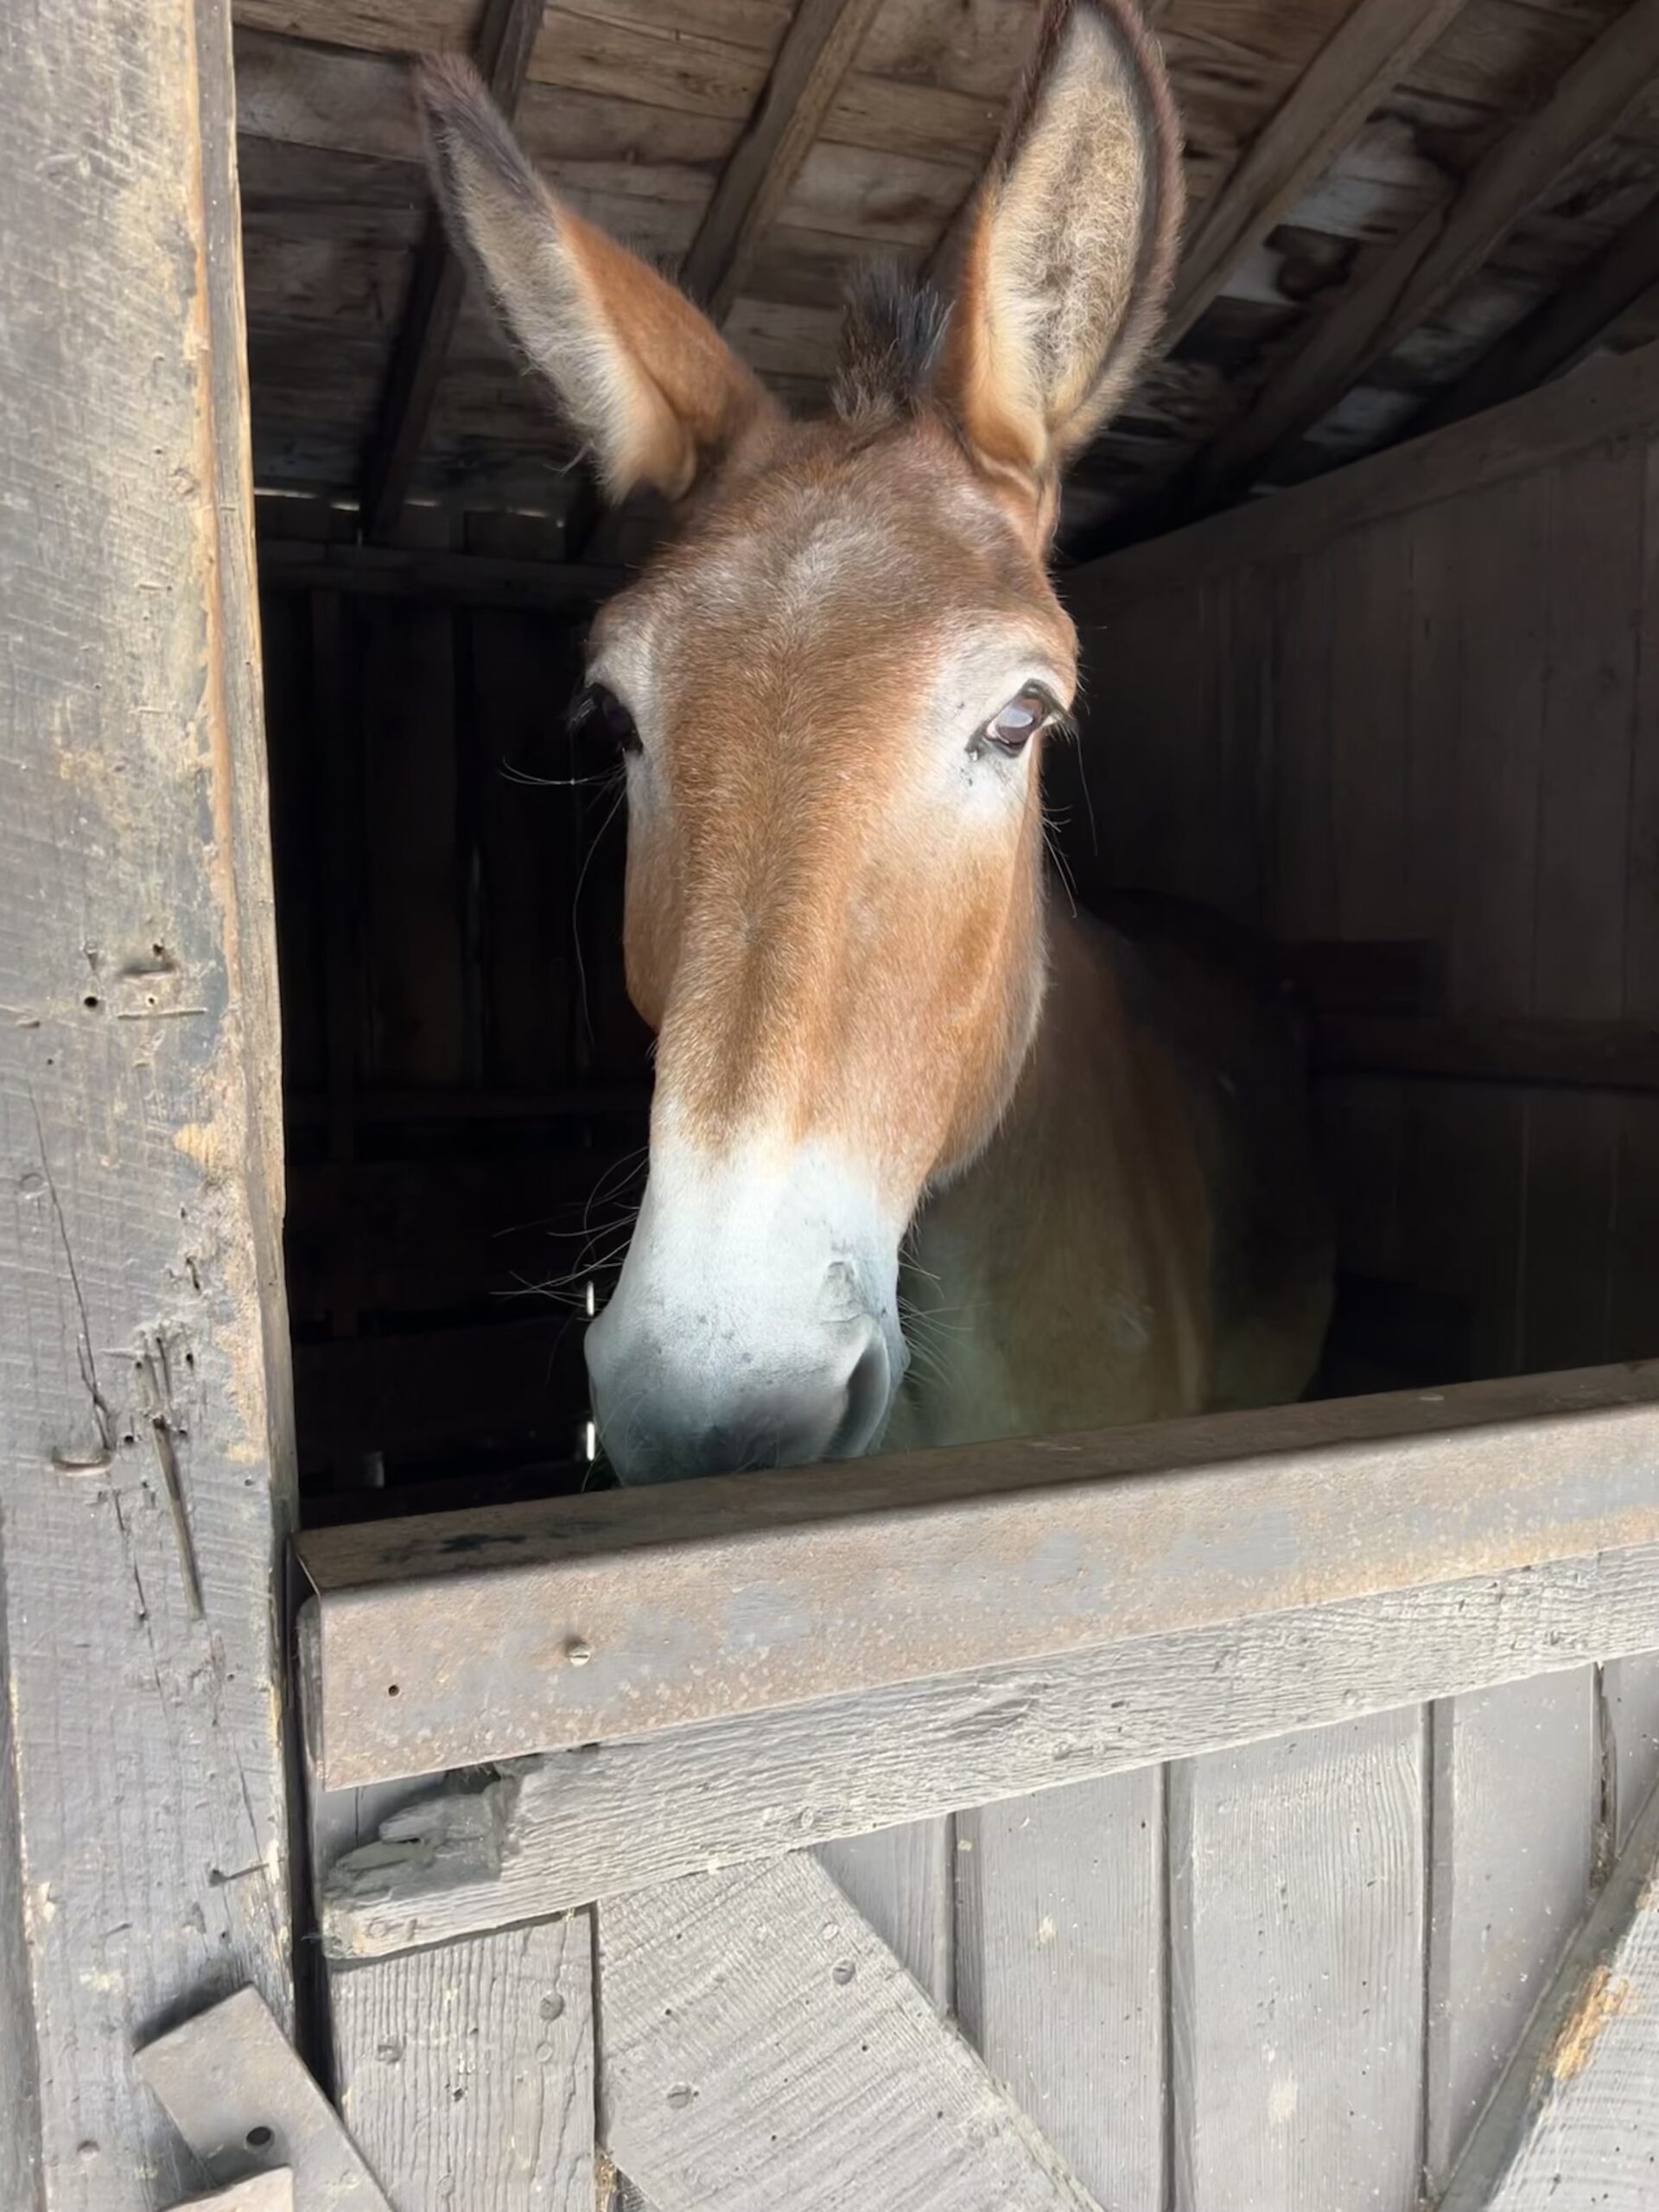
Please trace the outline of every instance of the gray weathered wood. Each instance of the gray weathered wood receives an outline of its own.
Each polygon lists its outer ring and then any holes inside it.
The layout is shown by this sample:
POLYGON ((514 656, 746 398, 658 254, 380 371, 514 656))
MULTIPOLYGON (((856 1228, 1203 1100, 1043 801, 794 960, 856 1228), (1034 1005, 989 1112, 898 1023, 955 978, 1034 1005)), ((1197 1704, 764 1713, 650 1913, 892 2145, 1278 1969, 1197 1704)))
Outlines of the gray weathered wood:
POLYGON ((1659 2111, 1654 2094, 1659 2075, 1659 1789, 1649 1796, 1622 1854, 1535 2012, 1441 2202, 1443 2212, 1650 2212, 1659 2167, 1659 2111))
POLYGON ((1587 1906, 1594 1861, 1599 1774, 1593 1670, 1577 1669, 1544 1680, 1516 1683, 1437 1704, 1431 1713, 1431 1852, 1425 2164, 1430 2191, 1441 2190, 1523 2027, 1587 1906))
POLYGON ((1287 2208, 1412 2204, 1419 2171, 1424 1899, 1421 1715, 1415 1708, 1179 1765, 1170 1775, 1171 1957, 1176 2203, 1194 2212, 1281 2212, 1287 2208))
POLYGON ((246 2177, 208 2196, 198 2196, 171 2209, 173 2212, 296 2212, 293 2170, 284 2166, 246 2177))
POLYGON ((303 2207, 349 2208, 349 2212, 396 2212, 327 2100, 256 1990, 246 1987, 142 2049, 134 2062, 137 2075, 157 2098, 204 2171, 215 2181, 229 2183, 260 2164, 291 2168, 296 2197, 303 2207))
POLYGON ((729 157, 681 268, 681 282, 721 321, 736 297, 754 250, 782 206, 819 131, 880 0, 799 0, 753 115, 729 157))
POLYGON ((1659 1651, 1611 1661, 1601 1669, 1602 1724, 1605 1764, 1605 1778, 1610 1794, 1611 1831, 1607 1841, 1614 1852, 1623 1851, 1641 1808, 1659 1779, 1659 1651))
POLYGON ((327 1788, 519 1754, 1097 1644, 1194 1628, 1659 1539, 1659 1461, 1653 1450, 1659 1364, 1163 1423, 1082 1437, 988 1445, 780 1476, 754 1474, 535 1505, 302 1535, 299 1554, 320 1594, 307 1660, 317 1671, 313 1756, 327 1788))
POLYGON ((508 1929, 364 1967, 334 1971, 329 1979, 337 2095, 342 2118, 399 2212, 593 2212, 594 2193, 592 1947, 588 1919, 581 1916, 508 1929))
POLYGON ((1368 368, 1434 314, 1586 147, 1611 130, 1659 66, 1659 0, 1634 0, 1564 76, 1543 107, 1503 138, 1465 179, 1449 211, 1436 206, 1376 261, 1314 328, 1306 343, 1242 419, 1217 438, 1197 465, 1199 494, 1212 502, 1257 478, 1270 476, 1279 458, 1368 368))
POLYGON ((1285 218, 1300 196, 1452 20, 1462 0, 1357 0, 1204 207, 1183 255, 1164 331, 1163 344, 1171 348, 1198 319, 1241 261, 1285 218))
POLYGON ((604 2138, 620 2166, 643 2186, 657 2212, 849 2212, 876 2203, 929 2207, 929 2212, 1088 2212, 1093 2202, 822 1869, 800 1853, 770 1866, 689 1878, 601 1908, 597 1952, 603 2005, 601 2100, 604 2138))
POLYGON ((1033 2122, 1103 2204, 1147 2209, 1166 2202, 1164 1769, 1154 1768, 962 1813, 956 1821, 958 1895, 957 2011, 964 2032, 1033 2122))
POLYGON ((954 1824, 947 1815, 937 1818, 840 1839, 818 1847, 816 1857, 848 1899, 943 2012, 951 2010, 955 1993, 954 1824))
POLYGON ((0 118, 6 177, 0 371, 0 591, 7 635, 0 952, 0 1135, 8 1205, 0 1244, 0 1445, 9 1742, 0 1789, 0 2169, 7 2204, 130 2212, 189 2193, 202 2179, 131 2071, 131 2045, 156 2023, 251 1979, 286 2018, 292 1997, 276 1576, 292 1484, 281 1269, 277 1021, 255 613, 227 6, 98 0, 7 24, 0 118))
POLYGON ((1516 1570, 1512 1574, 1023 1666, 1007 1667, 528 1761, 472 1797, 442 1796, 400 1811, 375 1845, 332 1870, 321 1915, 327 1947, 339 1956, 372 1955, 528 1918, 708 1866, 778 1855, 818 1839, 855 1834, 993 1801, 1573 1665, 1652 1642, 1659 1611, 1659 1551, 1516 1570))
POLYGON ((1554 383, 1466 421, 1329 473, 1309 484, 1156 536, 1066 571, 1062 581, 1067 603, 1084 626, 1116 617, 1135 599, 1192 585, 1206 575, 1323 546, 1344 531, 1390 515, 1411 512, 1538 467, 1554 458, 1609 441, 1643 435, 1659 421, 1659 344, 1586 366, 1568 382, 1554 383))

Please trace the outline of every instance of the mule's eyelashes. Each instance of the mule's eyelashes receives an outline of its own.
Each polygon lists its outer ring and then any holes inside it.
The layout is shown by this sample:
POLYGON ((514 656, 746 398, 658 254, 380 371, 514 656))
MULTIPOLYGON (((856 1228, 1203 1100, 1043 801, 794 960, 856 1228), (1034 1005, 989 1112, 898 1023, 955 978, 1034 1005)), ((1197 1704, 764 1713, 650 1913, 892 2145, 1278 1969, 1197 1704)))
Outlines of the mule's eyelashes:
POLYGON ((632 715, 612 690, 601 683, 589 683, 578 693, 569 709, 569 724, 572 734, 594 734, 623 754, 639 753, 642 747, 632 715))
POLYGON ((991 747, 1011 758, 1019 755, 1039 732, 1061 718, 1057 702, 1046 692, 1028 686, 1006 704, 978 732, 974 742, 976 748, 991 747))

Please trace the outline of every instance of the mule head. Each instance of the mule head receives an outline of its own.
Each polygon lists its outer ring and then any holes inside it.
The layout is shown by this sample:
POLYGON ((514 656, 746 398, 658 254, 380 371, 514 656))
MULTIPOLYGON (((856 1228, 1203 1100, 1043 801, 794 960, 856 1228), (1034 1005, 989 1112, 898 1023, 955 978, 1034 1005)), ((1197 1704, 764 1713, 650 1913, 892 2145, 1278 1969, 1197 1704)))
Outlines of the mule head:
POLYGON ((955 301, 891 283, 867 289, 852 309, 832 416, 791 423, 696 308, 541 185, 465 65, 430 63, 420 79, 432 165, 449 224, 521 346, 550 382, 615 495, 648 486, 681 504, 677 535, 595 624, 580 709, 610 730, 626 762, 629 815, 626 947, 630 993, 658 1035, 648 1189, 618 1288, 587 1340, 600 1431, 625 1482, 856 1455, 880 1441, 906 1360, 896 1293, 900 1241, 925 1192, 968 1163, 996 1128, 1035 1034, 1045 981, 1039 766, 1045 733, 1065 720, 1075 684, 1075 637, 1045 574, 1061 469, 1123 397, 1157 328, 1182 213, 1178 130, 1158 53, 1123 0, 1053 11, 1036 63, 969 222, 955 301))

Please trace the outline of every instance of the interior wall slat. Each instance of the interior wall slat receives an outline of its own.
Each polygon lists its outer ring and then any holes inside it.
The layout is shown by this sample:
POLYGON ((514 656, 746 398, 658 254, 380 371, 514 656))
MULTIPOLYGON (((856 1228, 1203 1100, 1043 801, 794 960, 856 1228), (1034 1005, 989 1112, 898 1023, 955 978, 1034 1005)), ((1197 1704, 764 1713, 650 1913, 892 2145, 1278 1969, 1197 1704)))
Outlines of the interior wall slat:
POLYGON ((842 1892, 943 2012, 953 2003, 955 1962, 952 1904, 954 1837, 951 1818, 944 1816, 836 1840, 817 1847, 816 1856, 842 1892))
POLYGON ((1432 1805, 1425 2160, 1429 2193, 1441 2192, 1539 1995, 1588 1904, 1597 1843, 1599 1744, 1594 1670, 1588 1668, 1441 1701, 1432 1713, 1432 1805))
POLYGON ((963 2029, 995 2075, 1099 2202, 1121 2212, 1162 2212, 1166 2193, 1164 1770, 1148 1768, 957 1815, 957 2008, 963 2029))
POLYGON ((1424 2008, 1424 1719, 1420 1707, 1179 1764, 1170 1773, 1172 2050, 1177 2212, 1281 2212, 1287 2207, 1405 2206, 1415 2202, 1420 2164, 1424 2008))

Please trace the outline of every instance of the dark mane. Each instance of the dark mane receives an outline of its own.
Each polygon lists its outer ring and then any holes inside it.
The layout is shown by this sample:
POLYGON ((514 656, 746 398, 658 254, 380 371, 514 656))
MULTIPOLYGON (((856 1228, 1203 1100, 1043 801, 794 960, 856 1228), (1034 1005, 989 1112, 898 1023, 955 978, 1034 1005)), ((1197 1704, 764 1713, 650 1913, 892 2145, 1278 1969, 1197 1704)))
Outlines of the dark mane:
POLYGON ((840 364, 832 397, 836 413, 849 421, 912 410, 929 398, 949 316, 949 305, 929 283, 892 265, 877 265, 861 273, 849 291, 843 321, 840 364))

